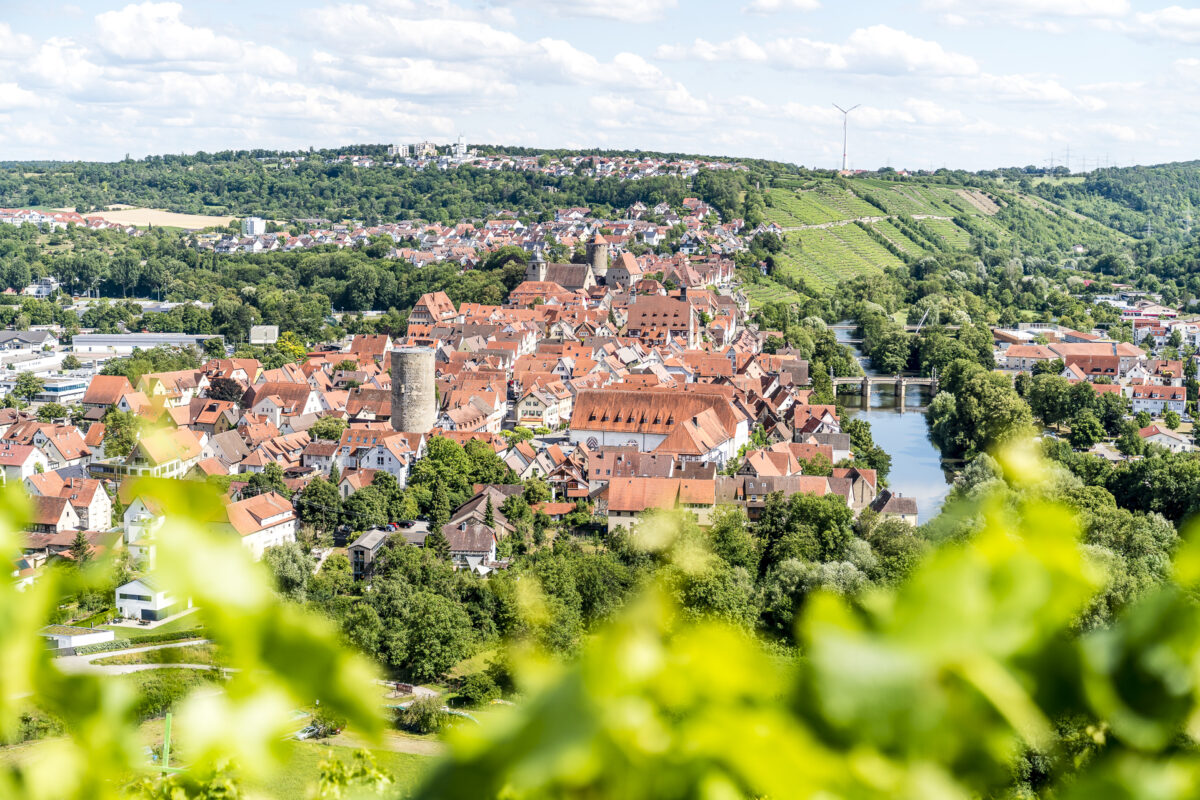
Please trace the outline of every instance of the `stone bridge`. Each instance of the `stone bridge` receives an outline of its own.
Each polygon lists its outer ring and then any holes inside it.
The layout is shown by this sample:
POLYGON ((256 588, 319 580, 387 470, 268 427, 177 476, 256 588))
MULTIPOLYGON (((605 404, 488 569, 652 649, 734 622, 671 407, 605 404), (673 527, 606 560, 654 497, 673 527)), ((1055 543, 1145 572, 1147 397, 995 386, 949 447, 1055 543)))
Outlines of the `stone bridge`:
POLYGON ((929 387, 931 395, 936 395, 938 391, 938 377, 923 377, 898 375, 888 376, 879 375, 875 376, 849 377, 832 377, 835 394, 844 387, 861 392, 863 398, 869 398, 872 386, 890 386, 894 387, 898 405, 903 408, 907 387, 912 386, 922 386, 929 387))

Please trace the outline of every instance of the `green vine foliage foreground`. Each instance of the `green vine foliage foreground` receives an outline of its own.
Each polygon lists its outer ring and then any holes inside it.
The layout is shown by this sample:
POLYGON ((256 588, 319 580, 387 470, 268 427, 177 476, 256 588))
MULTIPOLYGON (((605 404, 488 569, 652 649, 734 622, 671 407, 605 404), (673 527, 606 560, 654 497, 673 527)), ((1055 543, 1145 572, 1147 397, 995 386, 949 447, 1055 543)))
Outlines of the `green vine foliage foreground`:
MULTIPOLYGON (((329 622, 277 598, 264 566, 252 563, 237 538, 213 528, 203 510, 220 508, 221 498, 203 483, 159 481, 154 491, 168 518, 158 535, 157 579, 178 597, 189 597, 203 610, 206 635, 220 647, 226 663, 235 670, 219 691, 199 690, 186 699, 176 715, 181 744, 197 777, 235 765, 238 776, 268 776, 278 765, 284 736, 296 728, 291 712, 319 701, 325 709, 344 718, 369 737, 380 733, 384 724, 371 687, 376 675, 365 660, 343 646, 329 622)), ((128 797, 132 779, 150 772, 138 734, 137 695, 127 683, 99 674, 64 674, 53 663, 38 632, 54 607, 112 566, 100 559, 83 570, 51 570, 34 585, 18 593, 10 580, 0 584, 0 734, 8 741, 17 733, 20 712, 30 703, 63 721, 68 737, 44 743, 38 758, 0 764, 0 797, 13 800, 128 797)), ((0 504, 0 544, 7 553, 20 547, 15 533, 25 515, 19 490, 4 492, 0 504)), ((131 791, 175 798, 188 796, 186 789, 147 780, 131 791)))
MULTIPOLYGON (((643 798, 909 798, 916 800, 995 798, 1192 798, 1200 795, 1200 607, 1200 542, 1187 540, 1176 554, 1173 580, 1138 599, 1107 628, 1083 631, 1082 616, 1109 579, 1103 562, 1078 541, 1074 517, 1041 496, 1048 475, 1029 446, 1000 455, 1008 490, 984 494, 945 512, 983 522, 977 534, 934 550, 903 584, 846 600, 823 593, 809 597, 797 628, 798 657, 767 649, 745 631, 683 613, 674 603, 669 581, 648 586, 564 664, 518 641, 509 656, 521 694, 514 709, 479 726, 461 725, 448 734, 450 753, 434 764, 416 794, 421 798, 562 798, 639 800, 643 798)), ((368 736, 380 728, 368 668, 335 639, 329 625, 274 597, 261 569, 247 561, 238 544, 186 519, 217 500, 188 485, 168 500, 171 518, 159 556, 161 581, 205 606, 207 630, 238 671, 220 692, 201 690, 183 703, 178 725, 194 778, 235 763, 237 777, 271 770, 289 710, 316 699, 368 736)), ((64 720, 68 734, 52 758, 1 769, 0 798, 102 798, 130 792, 130 776, 147 771, 135 737, 134 699, 120 682, 60 674, 43 652, 36 631, 62 593, 73 590, 64 571, 19 594, 0 588, 0 700, 4 726, 14 728, 19 706, 30 699, 64 720)), ((677 573, 702 570, 711 555, 664 516, 638 530, 639 540, 677 573)), ((365 760, 328 770, 313 792, 323 797, 389 796, 397 790, 365 760)), ((224 778, 195 788, 186 781, 135 783, 134 797, 236 797, 238 787, 224 778)), ((517 589, 531 630, 552 623, 532 578, 524 577, 517 589)), ((20 514, 11 501, 2 508, 11 529, 20 514)))
MULTIPOLYGON (((810 599, 798 627, 799 659, 772 656, 739 630, 712 623, 687 624, 661 592, 653 589, 586 645, 583 655, 570 666, 524 657, 525 702, 501 725, 457 728, 451 735, 452 754, 434 771, 419 794, 423 798, 796 798, 910 798, 917 800, 1000 797, 1183 798, 1200 795, 1200 759, 1194 741, 1200 730, 1200 613, 1194 595, 1200 580, 1200 544, 1188 541, 1176 558, 1176 581, 1137 603, 1109 629, 1080 634, 1079 617, 1108 579, 1101 562, 1090 559, 1069 513, 1043 500, 1013 501, 1011 493, 948 512, 983 516, 984 529, 966 543, 942 546, 897 590, 875 590, 851 604, 827 594, 810 599)), ((1035 489, 1045 476, 1031 449, 1017 448, 1002 457, 1009 485, 1035 489)), ((680 568, 701 563, 705 555, 692 552, 675 557, 680 568)))

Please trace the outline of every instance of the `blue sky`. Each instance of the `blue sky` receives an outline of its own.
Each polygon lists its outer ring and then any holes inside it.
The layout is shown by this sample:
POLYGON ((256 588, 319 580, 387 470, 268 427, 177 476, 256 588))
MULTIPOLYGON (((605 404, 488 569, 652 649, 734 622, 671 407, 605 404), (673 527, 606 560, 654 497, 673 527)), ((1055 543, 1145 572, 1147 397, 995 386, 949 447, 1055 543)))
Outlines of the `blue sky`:
POLYGON ((530 146, 639 148, 780 159, 810 166, 835 167, 840 159, 840 115, 830 104, 863 104, 851 117, 850 164, 855 167, 986 167, 1063 162, 1069 149, 1073 169, 1100 163, 1149 163, 1200 158, 1200 8, 1127 0, 913 0, 909 2, 853 2, 829 0, 426 0, 270 1, 17 3, 0 2, 0 154, 2 158, 112 159, 156 153, 255 147, 286 148, 451 139, 461 132, 469 141, 530 146))

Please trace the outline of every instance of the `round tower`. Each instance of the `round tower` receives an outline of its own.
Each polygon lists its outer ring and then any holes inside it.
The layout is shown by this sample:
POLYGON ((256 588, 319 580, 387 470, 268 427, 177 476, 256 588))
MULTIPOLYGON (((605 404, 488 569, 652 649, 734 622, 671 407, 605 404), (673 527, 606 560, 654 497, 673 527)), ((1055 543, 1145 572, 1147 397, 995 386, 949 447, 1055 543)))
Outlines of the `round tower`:
POLYGON ((435 425, 437 413, 435 396, 436 386, 434 363, 434 350, 425 348, 402 348, 391 351, 391 420, 394 431, 428 433, 435 425))
POLYGON ((598 231, 586 245, 587 260, 591 265, 593 274, 597 279, 604 278, 607 273, 609 265, 609 243, 598 231))

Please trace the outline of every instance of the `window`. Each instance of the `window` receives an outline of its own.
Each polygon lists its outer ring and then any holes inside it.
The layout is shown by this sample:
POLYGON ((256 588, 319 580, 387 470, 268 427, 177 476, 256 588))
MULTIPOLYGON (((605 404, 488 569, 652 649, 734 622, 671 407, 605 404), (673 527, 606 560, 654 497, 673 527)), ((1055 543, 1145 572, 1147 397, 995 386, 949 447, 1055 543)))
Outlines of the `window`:
POLYGON ((125 600, 130 600, 142 602, 151 602, 152 598, 148 596, 126 593, 122 592, 120 595, 120 599, 125 600))

